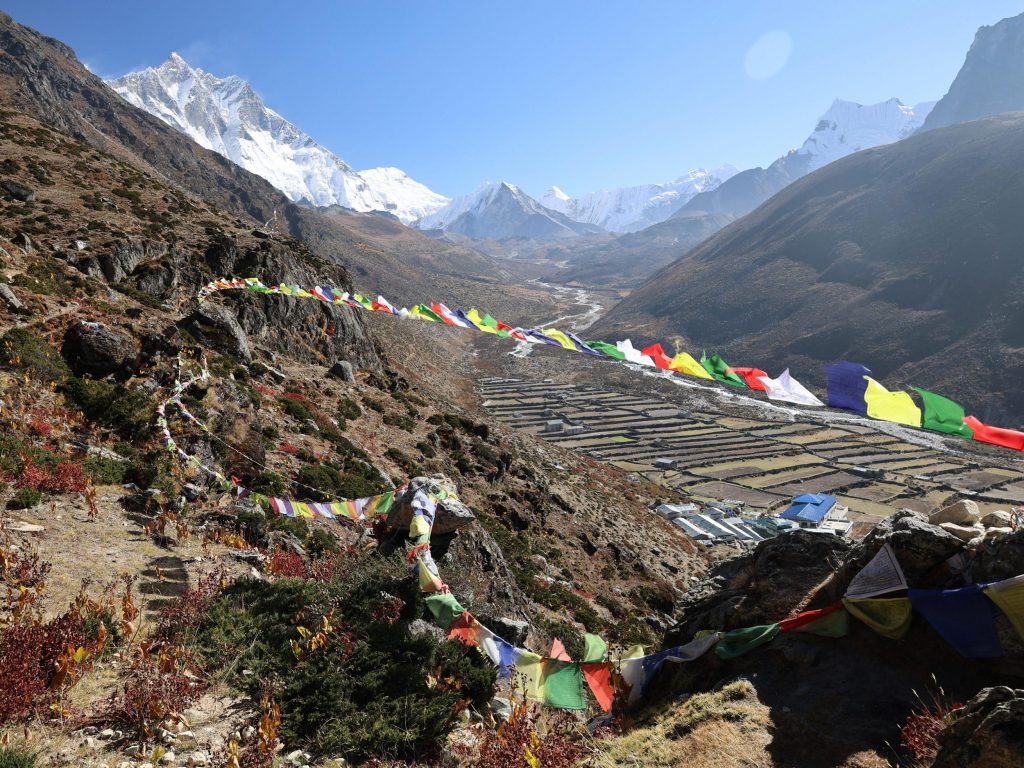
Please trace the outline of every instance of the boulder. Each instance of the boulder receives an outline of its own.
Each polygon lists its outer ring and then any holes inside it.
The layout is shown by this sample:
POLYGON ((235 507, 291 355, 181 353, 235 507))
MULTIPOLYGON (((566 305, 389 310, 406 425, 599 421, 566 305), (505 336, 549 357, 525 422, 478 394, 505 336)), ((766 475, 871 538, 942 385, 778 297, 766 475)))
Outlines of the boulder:
POLYGON ((31 239, 25 232, 20 232, 13 238, 12 242, 22 248, 27 253, 32 253, 34 250, 33 244, 31 239))
POLYGON ((950 522, 942 522, 939 527, 955 536, 961 540, 967 542, 984 533, 984 530, 979 526, 968 526, 950 522))
MULTIPOLYGON (((393 507, 388 516, 388 525, 399 530, 408 529, 413 517, 413 508, 411 503, 417 491, 422 490, 435 493, 443 489, 453 496, 456 494, 456 485, 444 475, 434 475, 429 477, 416 477, 410 480, 406 491, 399 502, 393 507)), ((438 502, 432 531, 432 535, 441 535, 453 532, 468 525, 476 519, 472 511, 464 504, 456 498, 449 498, 438 502)))
POLYGON ((981 520, 981 513, 976 503, 971 500, 960 500, 931 514, 927 521, 935 525, 943 523, 954 523, 960 525, 970 525, 981 520))
POLYGON ((0 283, 0 298, 11 310, 20 311, 24 308, 24 306, 7 284, 0 283))
POLYGON ((76 239, 72 242, 72 246, 74 250, 79 251, 83 251, 87 249, 88 245, 86 241, 76 239))
POLYGON ((90 277, 100 277, 104 274, 99 261, 95 256, 87 255, 81 255, 79 256, 73 256, 68 259, 68 263, 80 272, 90 277))
POLYGON ((1009 535, 1013 533, 1013 529, 1009 527, 990 527, 985 530, 984 536, 985 540, 990 540, 1009 535))
POLYGON ((148 259, 159 259, 167 254, 167 244, 145 240, 128 239, 130 240, 115 247, 110 251, 99 256, 99 260, 103 274, 109 282, 119 282, 134 271, 139 264, 148 259))
POLYGON ((846 585, 886 542, 891 545, 907 578, 913 586, 923 587, 932 586, 929 582, 936 568, 962 549, 963 541, 952 533, 926 521, 920 513, 904 509, 880 522, 859 546, 855 556, 845 564, 841 577, 846 585))
POLYGON ((1018 768, 1024 760, 1024 690, 999 686, 983 689, 961 709, 952 713, 950 722, 938 735, 939 753, 931 764, 932 768, 1018 768))
POLYGON ((506 617, 494 617, 488 619, 485 623, 488 628, 500 637, 510 643, 518 647, 525 646, 531 628, 528 622, 506 617))
POLYGON ((11 179, 5 179, 0 182, 0 187, 14 199, 23 202, 32 202, 35 198, 34 190, 26 185, 11 179))
POLYGON ((329 374, 346 382, 354 384, 356 380, 354 374, 353 366, 347 361, 342 360, 334 363, 328 371, 329 374))
POLYGON ((252 355, 247 335, 232 312, 220 304, 207 301, 182 322, 182 327, 201 342, 235 357, 246 364, 251 363, 252 355))
POLYGON ((986 527, 995 527, 999 528, 1008 527, 1012 528, 1012 517, 1009 512, 1002 510, 997 510, 982 517, 980 523, 986 527))
POLYGON ((61 352, 76 373, 87 373, 98 376, 103 376, 128 370, 136 363, 138 352, 134 340, 129 336, 114 330, 102 324, 93 322, 80 322, 69 327, 65 335, 61 352))

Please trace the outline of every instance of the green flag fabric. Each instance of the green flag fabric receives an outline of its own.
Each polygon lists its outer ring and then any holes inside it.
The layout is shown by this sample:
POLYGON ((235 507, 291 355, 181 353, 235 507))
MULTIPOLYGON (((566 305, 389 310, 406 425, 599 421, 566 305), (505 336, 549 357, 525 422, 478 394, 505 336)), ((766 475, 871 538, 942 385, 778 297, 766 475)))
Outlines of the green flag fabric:
POLYGON ((929 430, 949 434, 958 435, 967 439, 973 439, 973 432, 969 426, 964 423, 965 411, 958 403, 942 396, 917 387, 912 387, 921 397, 924 407, 922 423, 922 427, 929 430))
POLYGON ((833 638, 844 637, 848 635, 848 611, 840 609, 827 614, 814 621, 797 628, 793 631, 833 638))
POLYGON ((772 640, 780 631, 780 624, 754 626, 726 632, 715 646, 715 654, 722 659, 732 659, 747 653, 755 648, 772 640))
POLYGON ((719 381, 740 388, 747 388, 746 382, 737 374, 729 370, 729 366, 719 355, 715 354, 709 358, 703 351, 701 358, 701 364, 709 374, 719 381))
POLYGON ((613 358, 619 360, 625 360, 625 355, 613 344, 601 341, 586 341, 585 344, 593 349, 600 351, 613 358))
POLYGON ((586 700, 585 696, 582 671, 579 663, 562 661, 554 659, 545 659, 542 688, 545 704, 555 708, 581 710, 586 709, 586 700))
POLYGON ((425 596, 425 601, 438 626, 446 630, 450 627, 456 617, 460 616, 465 610, 451 593, 439 593, 425 596))
POLYGON ((444 323, 443 319, 428 306, 422 303, 417 305, 414 308, 411 313, 419 316, 427 320, 439 323, 444 323))
POLYGON ((589 633, 585 633, 585 647, 584 656, 582 660, 584 663, 591 662, 604 662, 607 651, 607 646, 604 640, 600 637, 589 633))

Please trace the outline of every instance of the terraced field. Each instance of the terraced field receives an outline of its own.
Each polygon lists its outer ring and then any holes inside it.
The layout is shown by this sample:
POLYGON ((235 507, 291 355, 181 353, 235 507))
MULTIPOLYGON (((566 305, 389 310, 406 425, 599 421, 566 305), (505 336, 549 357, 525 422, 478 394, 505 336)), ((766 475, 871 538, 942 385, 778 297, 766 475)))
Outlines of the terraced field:
POLYGON ((985 512, 1024 504, 1024 472, 983 455, 961 455, 914 443, 879 430, 870 423, 829 423, 812 420, 781 423, 729 415, 694 412, 648 394, 628 394, 595 388, 543 381, 490 377, 478 382, 483 406, 492 416, 511 426, 644 477, 701 501, 738 500, 754 509, 772 512, 784 507, 794 495, 811 492, 831 493, 849 507, 855 535, 863 535, 877 520, 902 507, 929 512, 964 496, 974 499, 985 512), (562 421, 564 431, 547 431, 550 421, 562 421))

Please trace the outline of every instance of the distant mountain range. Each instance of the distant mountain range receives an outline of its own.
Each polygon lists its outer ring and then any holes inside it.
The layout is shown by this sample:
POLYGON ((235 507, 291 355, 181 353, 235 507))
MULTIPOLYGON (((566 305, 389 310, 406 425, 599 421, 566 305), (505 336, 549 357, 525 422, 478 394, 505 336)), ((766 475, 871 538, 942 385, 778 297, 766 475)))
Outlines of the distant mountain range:
POLYGON ((377 168, 358 172, 268 106, 246 81, 236 76, 220 78, 192 66, 174 52, 163 64, 107 81, 108 85, 127 101, 164 121, 206 148, 211 149, 270 182, 292 200, 315 206, 339 206, 361 212, 384 211, 407 223, 440 209, 449 201, 396 168, 377 168))

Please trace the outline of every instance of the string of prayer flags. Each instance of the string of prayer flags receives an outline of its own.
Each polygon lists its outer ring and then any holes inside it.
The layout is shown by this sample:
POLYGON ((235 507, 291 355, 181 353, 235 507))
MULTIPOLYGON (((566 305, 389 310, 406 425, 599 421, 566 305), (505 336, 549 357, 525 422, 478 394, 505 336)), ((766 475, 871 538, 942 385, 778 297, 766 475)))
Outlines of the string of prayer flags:
POLYGON ((890 544, 886 542, 850 582, 845 593, 846 598, 866 598, 907 589, 908 585, 902 569, 890 544))
POLYGON ((625 355, 616 345, 601 341, 587 341, 586 344, 591 348, 609 357, 620 361, 625 360, 625 355))
POLYGON ((706 353, 702 352, 700 363, 713 378, 723 383, 740 388, 747 388, 746 382, 740 376, 735 373, 731 372, 731 368, 717 353, 708 358, 706 353))
POLYGON ((908 594, 911 605, 926 618, 931 626, 961 655, 968 658, 990 658, 1004 655, 998 640, 994 622, 996 605, 985 596, 983 585, 974 584, 959 589, 943 590, 927 590, 909 589, 908 594))
POLYGON ((478 639, 479 647, 498 669, 498 678, 507 679, 511 674, 511 667, 515 664, 520 652, 516 648, 481 624, 478 639))
POLYGON ((774 624, 753 626, 729 631, 724 633, 721 638, 715 646, 715 655, 722 659, 731 659, 745 654, 757 647, 769 642, 782 630, 779 623, 774 624))
POLYGON ((640 365, 654 367, 654 361, 648 356, 633 347, 629 338, 615 343, 616 347, 622 354, 625 361, 631 363, 640 365))
POLYGON ((454 595, 449 592, 430 594, 424 598, 426 604, 437 624, 443 628, 449 628, 457 617, 461 616, 465 611, 454 595))
POLYGON ((879 634, 890 639, 899 640, 905 636, 910 627, 912 618, 910 599, 902 598, 844 598, 843 602, 848 612, 879 634))
POLYGON ((545 659, 543 666, 543 676, 542 680, 543 700, 546 705, 561 709, 581 710, 586 709, 586 700, 584 691, 582 671, 579 664, 555 659, 545 659))
POLYGON ((582 661, 585 662, 604 662, 607 651, 607 643, 600 637, 590 633, 585 633, 584 639, 585 643, 584 655, 582 661))
POLYGON ((864 395, 868 417, 888 421, 914 427, 920 427, 922 420, 921 411, 907 392, 891 392, 871 377, 865 376, 867 386, 864 395))
POLYGON ((969 439, 973 438, 973 433, 969 426, 964 423, 965 413, 963 407, 956 402, 942 396, 917 387, 912 387, 922 399, 923 407, 922 428, 942 433, 956 435, 969 439))
POLYGON ((999 608, 1007 618, 1015 629, 1020 638, 1024 642, 1024 574, 998 582, 991 583, 984 587, 984 592, 999 608))
POLYGON ((815 407, 822 407, 824 403, 799 382, 791 376, 788 367, 776 380, 766 376, 757 377, 770 400, 815 407))
POLYGON ((826 365, 827 395, 827 402, 829 406, 859 413, 863 415, 867 415, 867 406, 864 397, 867 386, 866 377, 871 374, 871 370, 861 364, 844 361, 826 365))
POLYGON ((679 352, 671 360, 669 367, 674 372, 707 380, 714 380, 714 377, 698 362, 688 353, 684 352, 679 352))
POLYGON ((800 613, 795 616, 779 622, 781 632, 798 631, 837 611, 842 609, 842 603, 840 602, 825 608, 805 611, 800 613))

